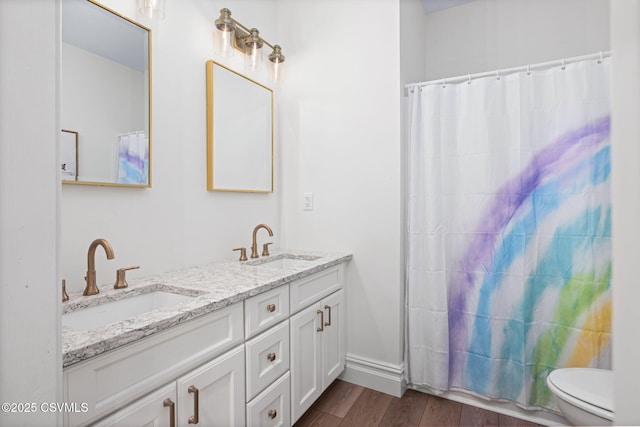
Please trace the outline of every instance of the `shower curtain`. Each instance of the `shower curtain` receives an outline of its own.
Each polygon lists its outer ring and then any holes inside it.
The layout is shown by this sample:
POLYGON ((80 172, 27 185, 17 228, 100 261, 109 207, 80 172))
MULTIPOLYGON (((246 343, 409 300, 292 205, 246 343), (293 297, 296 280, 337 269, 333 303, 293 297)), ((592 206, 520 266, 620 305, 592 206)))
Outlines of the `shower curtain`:
POLYGON ((408 383, 434 391, 461 390, 486 398, 511 401, 525 408, 557 411, 544 380, 554 368, 583 366, 605 368, 611 367, 610 141, 609 58, 577 62, 544 70, 475 79, 455 84, 411 86, 408 95, 407 258, 407 344, 406 359, 408 383))

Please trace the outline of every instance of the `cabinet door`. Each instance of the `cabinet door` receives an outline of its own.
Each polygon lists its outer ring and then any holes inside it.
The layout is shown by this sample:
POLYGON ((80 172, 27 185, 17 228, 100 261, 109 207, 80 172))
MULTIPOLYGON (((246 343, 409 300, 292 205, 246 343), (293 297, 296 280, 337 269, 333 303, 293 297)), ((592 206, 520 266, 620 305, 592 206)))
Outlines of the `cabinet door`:
POLYGON ((245 385, 244 346, 239 346, 199 368, 185 375, 177 380, 178 400, 178 426, 196 425, 225 427, 238 426, 245 426, 245 385))
POLYGON ((312 404, 322 394, 321 355, 321 344, 320 317, 320 304, 315 304, 290 318, 291 348, 291 422, 294 423, 312 404))
POLYGON ((139 426, 172 427, 175 425, 175 412, 176 392, 175 383, 172 383, 129 405, 103 420, 94 425, 94 427, 124 427, 139 426))
POLYGON ((322 387, 324 391, 338 376, 344 370, 345 362, 345 334, 344 311, 344 291, 340 290, 326 298, 321 302, 322 308, 324 312, 324 331, 320 334, 322 341, 322 387))

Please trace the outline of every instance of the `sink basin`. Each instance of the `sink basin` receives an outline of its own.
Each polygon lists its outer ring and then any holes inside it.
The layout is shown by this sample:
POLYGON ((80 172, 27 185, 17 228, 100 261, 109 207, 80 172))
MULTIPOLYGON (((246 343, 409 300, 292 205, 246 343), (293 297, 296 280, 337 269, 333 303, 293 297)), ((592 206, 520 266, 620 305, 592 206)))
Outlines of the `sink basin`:
POLYGON ((320 257, 312 256, 291 255, 281 254, 247 263, 250 265, 257 266, 262 266, 267 268, 284 269, 291 269, 301 267, 306 267, 310 262, 318 259, 320 257))
POLYGON ((107 325, 116 322, 131 318, 157 309, 181 304, 187 302, 192 301, 194 297, 163 291, 154 291, 127 297, 117 300, 107 301, 99 305, 90 307, 67 313, 62 316, 62 325, 78 330, 87 330, 107 325))

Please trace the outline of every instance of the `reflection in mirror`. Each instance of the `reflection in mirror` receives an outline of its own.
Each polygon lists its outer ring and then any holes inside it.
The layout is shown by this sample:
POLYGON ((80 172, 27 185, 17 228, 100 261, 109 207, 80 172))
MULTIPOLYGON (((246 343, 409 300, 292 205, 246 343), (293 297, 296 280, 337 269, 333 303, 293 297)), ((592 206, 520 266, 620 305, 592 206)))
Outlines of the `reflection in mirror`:
POLYGON ((75 130, 78 136, 77 155, 78 173, 75 180, 64 179, 63 183, 147 187, 151 185, 150 165, 151 155, 151 64, 151 37, 150 30, 121 15, 90 0, 62 0, 61 118, 62 128, 75 130))
POLYGON ((78 173, 78 159, 77 155, 78 143, 78 133, 70 130, 62 130, 61 144, 60 145, 61 177, 63 181, 77 181, 78 173))
POLYGON ((207 166, 207 190, 273 193, 273 91, 266 87, 214 61, 207 61, 207 135, 208 139, 207 166))

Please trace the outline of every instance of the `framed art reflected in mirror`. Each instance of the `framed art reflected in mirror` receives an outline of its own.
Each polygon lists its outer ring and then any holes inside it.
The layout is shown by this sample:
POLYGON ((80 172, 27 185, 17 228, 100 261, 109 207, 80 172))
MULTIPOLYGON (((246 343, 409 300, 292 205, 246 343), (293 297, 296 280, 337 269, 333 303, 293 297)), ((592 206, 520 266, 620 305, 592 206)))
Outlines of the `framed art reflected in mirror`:
POLYGON ((77 181, 78 175, 78 133, 74 131, 62 129, 61 134, 60 147, 61 179, 64 181, 77 181))

